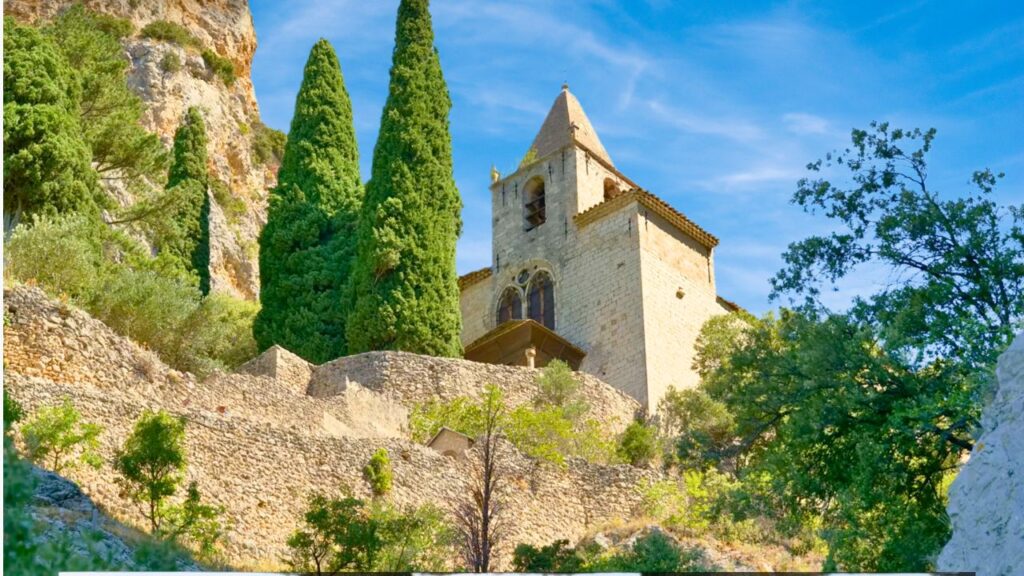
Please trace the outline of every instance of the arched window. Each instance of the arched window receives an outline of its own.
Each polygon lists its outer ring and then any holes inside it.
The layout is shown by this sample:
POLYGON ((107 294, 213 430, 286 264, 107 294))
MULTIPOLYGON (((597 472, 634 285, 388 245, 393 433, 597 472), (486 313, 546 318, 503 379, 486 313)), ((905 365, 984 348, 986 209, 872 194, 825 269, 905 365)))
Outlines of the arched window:
POLYGON ((497 315, 497 322, 499 325, 510 320, 518 320, 523 318, 522 311, 522 299, 519 290, 514 287, 507 287, 499 300, 497 315))
POLYGON ((528 290, 528 317, 542 324, 553 331, 555 327, 553 280, 544 270, 535 274, 531 280, 528 290))
POLYGON ((614 198, 619 195, 621 191, 618 186, 613 179, 607 177, 604 181, 604 200, 609 200, 614 198))
POLYGON ((546 219, 545 198, 545 187, 544 180, 539 176, 537 176, 527 182, 524 188, 524 209, 525 229, 530 230, 539 226, 544 223, 546 219))

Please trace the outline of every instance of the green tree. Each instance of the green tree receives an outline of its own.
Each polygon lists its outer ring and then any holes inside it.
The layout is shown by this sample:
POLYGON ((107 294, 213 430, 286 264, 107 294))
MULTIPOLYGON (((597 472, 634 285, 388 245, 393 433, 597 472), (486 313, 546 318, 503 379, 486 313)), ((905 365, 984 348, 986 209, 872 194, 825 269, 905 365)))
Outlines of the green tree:
POLYGON ((82 212, 97 214, 100 206, 107 206, 107 201, 98 184, 96 173, 90 165, 91 155, 79 122, 81 89, 73 70, 54 42, 32 27, 18 25, 11 17, 4 17, 4 223, 5 237, 21 221, 31 215, 82 212))
POLYGON ((802 178, 792 201, 808 212, 822 211, 838 230, 826 236, 813 236, 790 245, 783 257, 786 265, 772 280, 773 296, 804 296, 813 306, 823 288, 871 264, 900 279, 870 297, 857 299, 852 312, 882 327, 887 347, 913 356, 919 362, 939 355, 982 368, 992 366, 997 355, 1006 348, 1024 318, 1024 204, 1000 206, 990 196, 1001 175, 985 170, 972 173, 972 189, 960 197, 945 199, 929 186, 927 160, 936 131, 903 130, 872 122, 871 129, 852 131, 852 147, 807 165, 812 172, 848 170, 850 179, 802 178))
POLYGON ((291 556, 286 560, 291 570, 321 574, 332 574, 342 570, 399 572, 404 571, 443 571, 451 554, 453 534, 439 510, 431 506, 401 510, 378 500, 369 504, 344 490, 341 497, 332 498, 319 494, 311 496, 302 527, 294 532, 287 541, 291 556))
POLYGON ((103 463, 98 451, 99 445, 98 438, 102 431, 102 426, 93 423, 83 422, 80 414, 70 401, 65 399, 60 405, 42 408, 21 428, 28 458, 38 464, 47 464, 53 472, 60 474, 66 469, 82 463, 98 469, 103 463))
POLYGON ((166 153, 158 137, 143 128, 141 122, 145 107, 141 99, 127 84, 129 62, 120 41, 133 32, 132 22, 97 13, 75 4, 61 14, 43 30, 60 49, 74 71, 81 88, 78 106, 83 137, 90 148, 94 166, 101 179, 125 182, 129 189, 139 191, 147 182, 162 182, 166 165, 166 153))
POLYGON ((313 363, 320 363, 345 355, 347 348, 345 330, 347 313, 344 294, 355 252, 355 234, 363 193, 359 172, 359 160, 350 102, 338 60, 330 44, 322 38, 311 49, 298 95, 276 187, 271 191, 267 223, 260 234, 261 309, 252 329, 261 351, 277 343, 313 363))
POLYGON ((156 243, 162 255, 170 259, 178 269, 197 280, 200 290, 204 295, 209 293, 210 286, 209 267, 209 222, 210 200, 208 192, 209 180, 205 123, 199 108, 190 107, 175 135, 170 169, 166 186, 167 193, 179 197, 174 203, 176 210, 168 219, 168 230, 156 243))
POLYGON ((461 199, 454 183, 448 117, 451 102, 436 51, 427 0, 403 0, 399 6, 389 92, 374 153, 371 181, 367 185, 358 231, 357 258, 352 272, 353 308, 346 327, 350 352, 391 349, 441 356, 461 356, 459 295, 455 265, 455 243, 461 231, 461 199))
MULTIPOLYGON (((670 388, 658 403, 658 412, 660 423, 660 434, 664 444, 662 448, 666 466, 677 464, 681 467, 704 467, 712 463, 730 469, 735 467, 734 459, 741 446, 736 442, 735 421, 725 404, 712 398, 702 388, 678 390, 670 388)), ((701 335, 715 334, 718 327, 724 325, 728 329, 736 326, 735 318, 728 316, 719 316, 708 321, 701 335)), ((709 354, 702 357, 710 359, 709 354)))
POLYGON ((184 445, 185 421, 164 411, 155 412, 146 410, 136 423, 133 430, 115 457, 114 467, 122 476, 121 480, 130 498, 141 504, 143 516, 150 521, 151 531, 155 534, 160 532, 162 521, 166 511, 164 503, 166 499, 174 494, 183 478, 186 461, 184 445))
POLYGON ((200 557, 208 560, 214 557, 219 543, 224 535, 224 525, 222 519, 224 512, 224 507, 204 503, 196 482, 192 480, 187 487, 185 500, 180 504, 169 507, 166 511, 161 535, 174 541, 186 541, 194 545, 200 557))
POLYGON ((633 466, 644 467, 648 466, 658 454, 658 440, 656 427, 635 420, 625 429, 620 438, 617 450, 620 457, 633 466))
POLYGON ((375 496, 385 496, 391 489, 393 475, 389 456, 386 448, 379 448, 371 457, 368 463, 363 469, 363 473, 364 477, 369 484, 375 496))

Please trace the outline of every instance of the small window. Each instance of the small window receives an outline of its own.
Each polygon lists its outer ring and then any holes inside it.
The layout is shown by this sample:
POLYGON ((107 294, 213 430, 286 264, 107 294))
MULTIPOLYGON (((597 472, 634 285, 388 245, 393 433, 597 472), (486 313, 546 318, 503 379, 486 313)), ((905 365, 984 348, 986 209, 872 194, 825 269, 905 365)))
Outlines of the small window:
POLYGON ((545 186, 542 178, 538 176, 528 181, 524 189, 524 198, 525 202, 524 207, 525 229, 531 230, 543 224, 546 219, 545 186))
POLYGON ((541 271, 535 274, 531 280, 528 292, 528 317, 542 324, 551 330, 555 329, 553 282, 546 272, 541 271))
POLYGON ((614 180, 610 178, 606 178, 604 181, 604 200, 610 200, 618 196, 621 192, 618 186, 614 180))
POLYGON ((518 289, 511 287, 507 287, 503 293, 499 301, 497 316, 497 322, 499 325, 507 321, 514 320, 519 320, 523 318, 522 309, 522 298, 518 289))

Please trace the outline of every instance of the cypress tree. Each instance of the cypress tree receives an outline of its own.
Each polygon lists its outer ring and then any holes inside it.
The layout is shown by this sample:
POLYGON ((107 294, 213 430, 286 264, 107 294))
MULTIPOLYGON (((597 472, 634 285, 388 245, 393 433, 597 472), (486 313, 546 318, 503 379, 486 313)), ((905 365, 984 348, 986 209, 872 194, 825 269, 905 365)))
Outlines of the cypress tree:
POLYGON ((277 344, 314 363, 323 363, 346 353, 344 292, 355 250, 354 236, 363 194, 350 101, 336 54, 327 40, 320 39, 312 48, 306 64, 278 177, 278 185, 270 194, 268 220, 260 235, 261 309, 253 325, 254 336, 261 350, 277 344))
POLYGON ((353 310, 348 321, 349 352, 391 349, 441 356, 461 355, 459 294, 455 265, 455 245, 461 230, 461 199, 454 183, 448 116, 451 104, 436 50, 427 0, 403 0, 399 6, 389 92, 374 153, 372 172, 360 218, 356 260, 352 277, 353 310))
POLYGON ((190 107, 175 135, 170 168, 166 188, 177 200, 174 204, 176 208, 170 219, 170 232, 161 237, 158 246, 162 255, 171 260, 174 265, 196 279, 203 294, 208 294, 210 289, 209 213, 210 201, 208 192, 209 178, 207 163, 207 139, 203 117, 197 107, 190 107))
POLYGON ((4 19, 3 162, 4 166, 3 203, 5 233, 11 231, 22 219, 35 213, 89 212, 98 215, 99 208, 107 203, 92 166, 90 150, 82 135, 82 128, 78 121, 81 90, 72 69, 55 44, 34 28, 17 24, 9 16, 4 19))

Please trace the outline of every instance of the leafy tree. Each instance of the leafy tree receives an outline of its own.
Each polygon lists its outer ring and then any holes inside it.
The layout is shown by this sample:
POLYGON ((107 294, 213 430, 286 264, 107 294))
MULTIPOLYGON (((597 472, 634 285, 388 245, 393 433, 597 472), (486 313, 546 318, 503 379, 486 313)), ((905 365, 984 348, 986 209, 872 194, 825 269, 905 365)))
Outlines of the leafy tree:
POLYGON ((853 313, 883 327, 886 347, 926 362, 938 355, 981 367, 991 366, 999 353, 1006 348, 1024 317, 1024 204, 1000 206, 990 196, 1001 175, 985 170, 975 172, 971 179, 974 189, 959 198, 945 199, 928 185, 927 156, 937 131, 903 130, 872 122, 870 130, 853 130, 852 147, 807 165, 812 172, 849 170, 850 183, 822 178, 800 180, 792 201, 808 212, 822 211, 839 230, 826 236, 814 236, 792 244, 784 255, 785 267, 772 279, 773 295, 803 296, 813 304, 823 288, 870 264, 881 267, 897 280, 872 296, 856 300, 853 313))
POLYGON ((461 231, 461 199, 454 183, 448 117, 450 101, 433 38, 428 0, 402 0, 398 11, 389 96, 385 106, 357 236, 357 257, 352 274, 353 308, 346 327, 350 353, 372 350, 393 349, 439 356, 461 356, 459 296, 455 266, 455 243, 461 231))
POLYGON ((506 473, 502 465, 503 452, 499 437, 503 434, 505 406, 499 389, 492 385, 485 387, 482 409, 483 429, 475 447, 476 455, 472 462, 471 471, 465 482, 466 496, 454 506, 455 523, 459 552, 468 567, 476 572, 488 572, 496 549, 502 544, 506 535, 502 517, 506 473))
POLYGON ((98 209, 108 204, 98 184, 96 173, 90 165, 90 150, 82 135, 82 128, 79 123, 81 88, 72 68, 53 41, 32 27, 18 25, 11 17, 4 17, 4 218, 5 236, 26 217, 36 214, 53 214, 75 212, 98 213, 98 209))
POLYGON ((132 22, 93 12, 77 4, 60 14, 44 31, 60 49, 70 65, 81 86, 79 102, 80 124, 83 136, 90 148, 95 169, 102 179, 123 181, 133 190, 139 190, 149 182, 161 182, 166 165, 166 153, 158 137, 143 128, 140 122, 146 108, 140 97, 126 84, 130 63, 119 40, 133 32, 132 22))
POLYGON ((379 448, 371 457, 368 463, 363 469, 363 476, 369 484, 375 496, 383 496, 390 492, 392 481, 392 471, 390 461, 386 448, 379 448))
POLYGON ((69 467, 82 463, 98 469, 103 461, 98 452, 99 443, 98 438, 102 431, 102 426, 92 423, 83 422, 80 414, 70 401, 66 399, 60 405, 42 408, 22 427, 22 434, 29 459, 39 464, 46 463, 54 473, 60 474, 69 467))
POLYGON ((451 531, 436 508, 426 506, 402 511, 380 501, 368 504, 346 492, 339 498, 331 498, 318 494, 312 496, 304 516, 304 525, 289 537, 287 544, 292 555, 286 560, 292 570, 331 575, 341 570, 382 571, 439 571, 446 567, 446 559, 450 557, 451 531))
POLYGON ((370 515, 378 520, 382 527, 381 531, 384 544, 378 554, 374 570, 389 572, 442 572, 451 569, 451 561, 456 535, 440 509, 430 504, 415 508, 400 509, 380 501, 370 504, 370 515))
POLYGON ((136 423, 132 432, 115 458, 115 468, 122 476, 121 480, 128 496, 143 506, 142 515, 150 521, 151 531, 158 534, 166 511, 164 501, 174 494, 182 480, 186 462, 184 446, 185 420, 163 411, 155 412, 146 410, 136 423))
MULTIPOLYGON (((702 389, 691 389, 677 390, 671 387, 659 402, 658 409, 662 437, 668 440, 663 449, 666 467, 676 463, 681 467, 704 467, 710 464, 717 464, 721 467, 731 469, 735 467, 734 459, 740 447, 736 442, 735 421, 725 404, 712 398, 702 389)), ((702 335, 714 334, 721 325, 728 329, 738 326, 732 316, 719 316, 707 322, 702 335)))
POLYGON ((658 440, 656 428, 639 421, 633 421, 625 430, 620 437, 617 451, 620 457, 633 466, 644 467, 648 466, 658 454, 658 440))
POLYGON ((261 350, 278 344, 314 363, 321 363, 344 355, 347 349, 345 330, 347 316, 344 291, 354 256, 356 227, 363 194, 359 173, 358 153, 349 98, 334 49, 322 38, 313 47, 308 58, 278 176, 278 186, 271 191, 267 223, 260 234, 261 310, 254 325, 254 335, 261 350))
POLYGON ((207 162, 207 140, 204 121, 198 108, 190 107, 174 136, 173 157, 166 186, 168 193, 179 197, 180 201, 175 202, 176 210, 169 218, 170 227, 168 233, 157 239, 158 249, 175 263, 177 267, 196 279, 203 295, 210 292, 209 263, 209 218, 210 202, 208 190, 210 184, 207 162))
POLYGON ((166 511, 161 535, 175 541, 184 540, 194 544, 201 558, 210 559, 216 553, 219 542, 224 537, 224 526, 221 519, 225 509, 221 506, 204 504, 196 481, 191 481, 188 486, 185 499, 181 504, 169 507, 166 511))

